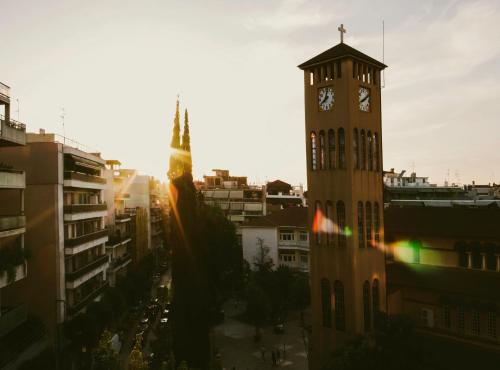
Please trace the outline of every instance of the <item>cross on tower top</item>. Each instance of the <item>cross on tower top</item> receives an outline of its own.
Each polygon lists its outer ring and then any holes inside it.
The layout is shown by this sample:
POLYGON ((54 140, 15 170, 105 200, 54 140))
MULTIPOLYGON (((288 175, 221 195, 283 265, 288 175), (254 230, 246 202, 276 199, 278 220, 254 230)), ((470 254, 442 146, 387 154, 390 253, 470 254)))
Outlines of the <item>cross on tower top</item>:
POLYGON ((347 32, 347 31, 344 27, 342 23, 338 28, 338 30, 340 33, 340 42, 343 43, 343 34, 347 32))

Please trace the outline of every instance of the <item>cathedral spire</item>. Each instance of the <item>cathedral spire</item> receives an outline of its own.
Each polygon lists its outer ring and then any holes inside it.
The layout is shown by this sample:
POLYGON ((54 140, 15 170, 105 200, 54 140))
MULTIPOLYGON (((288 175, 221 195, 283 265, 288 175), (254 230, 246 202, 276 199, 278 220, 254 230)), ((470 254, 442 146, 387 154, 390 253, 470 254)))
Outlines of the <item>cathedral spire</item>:
POLYGON ((179 159, 179 155, 178 151, 181 149, 180 136, 180 122, 179 103, 179 99, 177 99, 176 106, 176 111, 174 119, 174 124, 171 143, 171 151, 169 163, 168 178, 172 179, 180 175, 182 171, 182 166, 179 159))
POLYGON ((179 103, 179 99, 177 99, 176 106, 176 111, 174 121, 173 133, 172 135, 171 148, 175 149, 179 149, 180 147, 180 124, 179 103))
POLYGON ((184 156, 183 160, 184 164, 184 168, 185 172, 189 172, 190 174, 192 171, 192 164, 191 153, 190 140, 189 127, 188 112, 186 108, 185 110, 184 123, 184 127, 182 141, 182 148, 184 152, 184 156))

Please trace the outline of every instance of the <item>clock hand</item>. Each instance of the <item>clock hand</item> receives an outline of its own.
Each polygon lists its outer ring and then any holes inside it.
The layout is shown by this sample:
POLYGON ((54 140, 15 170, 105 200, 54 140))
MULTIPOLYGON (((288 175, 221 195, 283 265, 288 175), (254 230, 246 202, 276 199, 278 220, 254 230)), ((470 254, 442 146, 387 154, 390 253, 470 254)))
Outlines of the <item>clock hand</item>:
POLYGON ((363 102, 367 99, 369 95, 365 95, 361 100, 360 102, 362 103, 363 102))
POLYGON ((327 96, 326 92, 325 95, 323 99, 320 104, 321 105, 326 102, 327 96))

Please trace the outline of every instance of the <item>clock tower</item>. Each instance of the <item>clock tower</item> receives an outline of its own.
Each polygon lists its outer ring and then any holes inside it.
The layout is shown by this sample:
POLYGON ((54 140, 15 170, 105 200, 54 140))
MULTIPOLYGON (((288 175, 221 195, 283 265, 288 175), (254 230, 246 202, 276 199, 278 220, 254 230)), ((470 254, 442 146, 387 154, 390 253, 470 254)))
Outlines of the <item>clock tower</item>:
MULTIPOLYGON (((382 63, 342 42, 298 66, 304 71, 306 145, 311 257, 312 332, 310 360, 312 369, 318 369, 330 357, 332 352, 357 335, 368 333, 373 330, 373 322, 378 312, 386 310, 386 287, 383 227, 382 135, 381 116, 381 72, 386 66, 382 63)), ((346 30, 340 26, 341 35, 346 30)))

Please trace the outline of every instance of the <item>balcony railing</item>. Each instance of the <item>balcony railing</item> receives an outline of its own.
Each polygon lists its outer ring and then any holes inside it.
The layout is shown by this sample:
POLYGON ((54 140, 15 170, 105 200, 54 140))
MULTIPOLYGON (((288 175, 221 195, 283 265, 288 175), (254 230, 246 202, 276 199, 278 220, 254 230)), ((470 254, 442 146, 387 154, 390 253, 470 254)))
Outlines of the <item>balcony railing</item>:
POLYGON ((131 234, 127 232, 125 233, 110 235, 108 241, 107 246, 113 246, 122 242, 126 241, 126 240, 131 238, 131 234))
POLYGON ((25 172, 17 170, 2 168, 0 168, 0 188, 8 188, 12 189, 17 188, 25 188, 25 172))
POLYGON ((130 254, 127 253, 115 259, 111 262, 110 267, 110 268, 114 270, 129 262, 132 259, 130 254))
POLYGON ((11 119, 8 121, 3 117, 5 116, 0 115, 0 122, 1 120, 0 129, 0 144, 2 141, 19 145, 26 145, 26 125, 20 122, 11 119))
POLYGON ((10 87, 0 82, 0 95, 2 95, 7 98, 10 98, 10 87))
POLYGON ((79 269, 71 272, 66 272, 66 277, 68 281, 73 281, 98 268, 106 264, 109 260, 108 255, 103 255, 92 261, 90 263, 79 269))
POLYGON ((19 216, 0 216, 0 232, 4 231, 13 230, 25 227, 25 216, 21 215, 17 215, 19 216))
POLYGON ((0 309, 2 310, 0 318, 0 339, 5 335, 13 330, 22 324, 27 321, 27 307, 24 305, 18 305, 20 306, 6 308, 5 306, 0 309))
POLYGON ((74 247, 94 240, 105 237, 108 235, 108 229, 103 229, 101 230, 96 231, 78 237, 67 239, 65 239, 65 247, 74 247))
POLYGON ((108 283, 107 282, 103 282, 103 284, 91 293, 77 303, 73 305, 69 306, 67 310, 69 315, 75 314, 76 313, 82 309, 100 295, 108 287, 108 283))
POLYGON ((64 212, 72 214, 75 213, 95 212, 98 211, 106 211, 107 207, 106 203, 102 203, 100 204, 80 204, 64 205, 64 212))
POLYGON ((74 180, 78 181, 94 183, 101 184, 106 184, 106 179, 101 177, 77 172, 69 171, 65 171, 64 174, 64 179, 67 180, 74 180))

